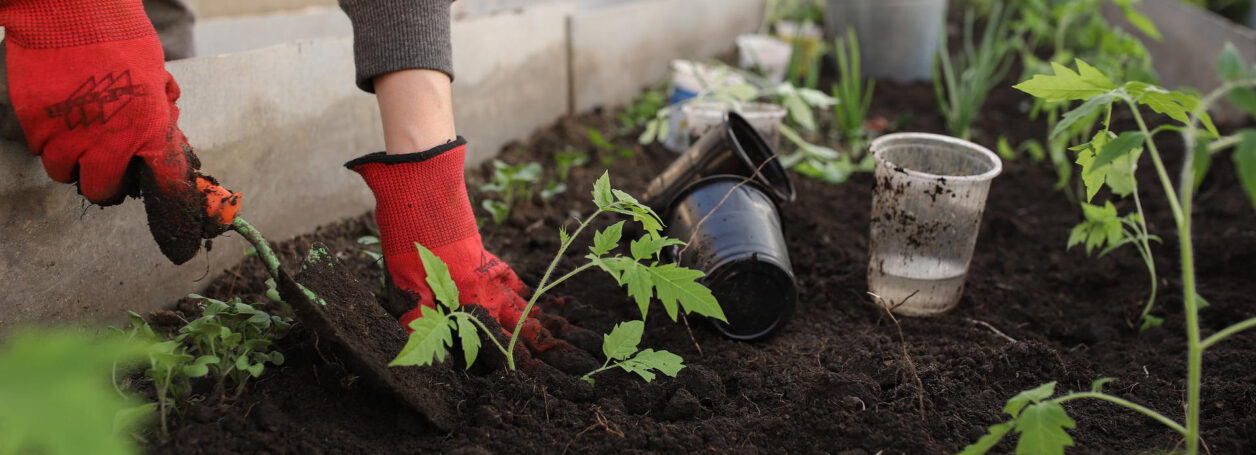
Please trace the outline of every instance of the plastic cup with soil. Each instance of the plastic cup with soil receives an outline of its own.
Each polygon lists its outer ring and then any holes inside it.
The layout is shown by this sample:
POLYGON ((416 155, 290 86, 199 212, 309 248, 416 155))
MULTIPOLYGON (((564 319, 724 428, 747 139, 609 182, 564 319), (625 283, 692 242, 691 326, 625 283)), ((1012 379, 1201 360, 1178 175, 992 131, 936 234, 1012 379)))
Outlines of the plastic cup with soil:
POLYGON ((779 147, 781 135, 779 129, 781 124, 787 113, 786 109, 778 105, 766 103, 742 103, 736 104, 724 101, 692 101, 682 107, 683 116, 685 120, 684 130, 689 138, 698 138, 723 124, 726 112, 735 112, 745 119, 766 141, 774 151, 779 147))
POLYGON ((778 84, 784 81, 792 53, 792 46, 788 43, 769 35, 743 34, 736 37, 739 59, 739 65, 743 69, 761 74, 774 84, 778 84))
POLYGON ((767 188, 746 177, 733 175, 720 175, 705 178, 691 185, 682 192, 669 211, 668 235, 688 243, 672 247, 669 254, 681 266, 703 271, 706 275, 702 280, 720 303, 728 322, 715 321, 716 328, 728 337, 739 340, 754 340, 766 337, 784 325, 793 313, 797 297, 796 282, 783 236, 779 214, 767 188))
POLYGON ((911 316, 926 316, 940 314, 954 307, 962 295, 991 181, 1002 169, 1001 161, 994 153, 977 144, 948 136, 920 133, 899 133, 880 137, 872 143, 871 150, 876 162, 870 235, 868 281, 869 291, 896 313, 911 316))
POLYGON ((686 188, 704 178, 717 175, 733 175, 752 178, 765 187, 772 198, 779 202, 793 201, 795 197, 795 188, 787 172, 773 149, 747 119, 736 113, 728 112, 720 123, 720 127, 708 131, 687 151, 674 161, 650 182, 642 196, 644 203, 666 216, 668 210, 686 188))

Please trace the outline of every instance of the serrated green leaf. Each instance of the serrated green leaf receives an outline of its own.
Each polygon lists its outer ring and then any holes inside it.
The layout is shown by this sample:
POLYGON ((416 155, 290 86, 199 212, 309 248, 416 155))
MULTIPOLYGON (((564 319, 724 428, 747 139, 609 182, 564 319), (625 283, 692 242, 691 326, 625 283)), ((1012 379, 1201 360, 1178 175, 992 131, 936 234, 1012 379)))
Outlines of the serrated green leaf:
POLYGON ((1076 424, 1068 415, 1062 406, 1054 402, 1040 402, 1026 407, 1016 420, 1015 430, 1020 435, 1016 450, 1017 455, 1063 455, 1066 447, 1072 446, 1074 442, 1066 430, 1075 428, 1076 424))
POLYGON ((1097 168, 1092 165, 1097 155, 1097 150, 1101 150, 1104 145, 1109 141, 1109 137, 1108 133, 1101 131, 1095 135, 1091 142, 1083 146, 1078 153, 1075 163, 1082 167, 1081 175, 1083 183, 1086 190, 1086 202, 1090 202, 1106 180, 1106 167, 1099 167, 1097 168))
POLYGON ((1091 387, 1091 391, 1097 393, 1101 393, 1104 385, 1108 384, 1107 383, 1115 381, 1117 379, 1110 377, 1103 377, 1093 381, 1091 387))
POLYGON ((1017 418, 1025 406, 1031 402, 1037 402, 1052 397, 1057 382, 1053 381, 1041 385, 1035 388, 1024 391, 1009 399, 1007 402, 1003 412, 1017 418))
POLYGON ((683 308, 686 313, 695 313, 727 322, 725 315, 710 290, 696 281, 704 276, 703 272, 696 270, 680 267, 675 264, 665 264, 644 268, 650 275, 660 301, 663 305, 668 315, 674 322, 677 318, 677 305, 683 308))
POLYGON ((1093 97, 1087 100, 1076 108, 1064 114, 1051 132, 1048 138, 1054 138, 1066 132, 1075 124, 1084 119, 1090 118, 1101 110, 1107 109, 1115 98, 1115 94, 1105 93, 1098 96, 1093 97))
POLYGON ((620 241, 622 236, 622 229, 625 222, 621 221, 612 225, 601 231, 596 232, 594 236, 593 243, 590 249, 594 255, 601 256, 606 254, 618 247, 620 241))
POLYGON ((438 362, 444 362, 446 348, 452 346, 452 333, 448 316, 443 312, 428 306, 420 306, 421 317, 411 322, 410 327, 413 331, 409 336, 406 344, 396 358, 389 363, 389 367, 398 366, 420 366, 433 364, 433 358, 438 362))
POLYGON ((649 305, 654 293, 655 282, 647 267, 636 262, 624 258, 620 284, 626 286, 627 292, 634 300, 637 304, 642 314, 643 320, 647 317, 649 305))
POLYGON ((987 433, 977 441, 967 446, 960 452, 956 455, 981 455, 985 454, 1001 441, 1005 436, 1015 425, 1015 421, 1011 421, 993 425, 989 427, 987 433))
POLYGON ((681 245, 685 242, 669 237, 658 237, 644 236, 639 239, 635 240, 630 243, 630 250, 632 255, 636 260, 640 261, 652 259, 656 257, 664 247, 675 245, 681 245))
POLYGON ((1136 190, 1137 181, 1135 175, 1138 159, 1141 155, 1142 149, 1138 148, 1131 152, 1114 160, 1109 166, 1105 181, 1112 193, 1122 197, 1128 196, 1136 190))
POLYGON ((654 370, 670 377, 675 377, 684 366, 682 357, 667 351, 656 351, 652 349, 644 349, 631 358, 622 362, 617 365, 623 370, 637 374, 649 383, 655 378, 654 370))
POLYGON ((592 192, 593 202, 600 208, 604 208, 614 202, 610 184, 609 176, 608 172, 604 172, 603 175, 596 180, 592 192))
POLYGON ((198 378, 206 376, 209 373, 209 369, 208 365, 215 364, 219 364, 221 360, 218 356, 210 355, 205 355, 198 357, 190 364, 183 366, 183 373, 187 376, 193 378, 198 378))
POLYGON ((636 353, 644 330, 644 321, 628 321, 616 325, 609 334, 604 335, 604 339, 602 349, 607 359, 614 360, 624 360, 636 353))
POLYGON ((1101 167, 1110 164, 1116 159, 1126 155, 1136 148, 1141 147, 1146 136, 1141 132, 1123 132, 1115 138, 1104 144, 1100 152, 1089 166, 1096 167, 1101 167))
POLYGON ((1240 132, 1240 140, 1232 156, 1235 165, 1235 169, 1239 179, 1253 206, 1256 207, 1256 130, 1247 129, 1240 132))
POLYGON ((1074 72, 1065 66, 1052 61, 1053 75, 1037 74, 1029 80, 1019 84, 1014 87, 1033 96, 1049 101, 1060 101, 1083 100, 1106 93, 1117 87, 1097 70, 1078 58, 1076 62, 1080 72, 1074 72))
POLYGON ((416 241, 414 244, 419 253, 426 275, 426 282, 432 290, 436 300, 451 310, 456 310, 460 307, 459 292, 457 286, 452 279, 447 266, 443 261, 428 249, 416 241))
MULTIPOLYGON (((461 343, 461 347, 464 354, 466 369, 470 369, 477 357, 482 343, 479 337, 476 325, 469 319, 475 317, 467 313, 457 313, 455 319, 457 323, 457 335, 461 343)), ((492 336, 490 333, 485 336, 492 336)))

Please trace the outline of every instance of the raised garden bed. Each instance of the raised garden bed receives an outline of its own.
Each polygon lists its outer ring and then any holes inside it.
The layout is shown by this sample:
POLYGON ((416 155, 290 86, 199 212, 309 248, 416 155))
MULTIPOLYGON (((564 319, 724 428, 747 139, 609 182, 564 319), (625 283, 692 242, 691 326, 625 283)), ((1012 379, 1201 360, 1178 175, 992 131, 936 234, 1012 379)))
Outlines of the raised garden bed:
MULTIPOLYGON (((1003 175, 994 180, 963 299, 953 311, 931 319, 900 318, 907 357, 894 322, 865 294, 872 176, 858 173, 846 184, 829 185, 795 176, 799 199, 780 210, 800 293, 795 317, 776 337, 748 344, 724 339, 703 320, 672 324, 655 307, 642 344, 680 354, 688 366, 675 379, 662 377, 649 384, 618 370, 600 373, 596 388, 548 367, 522 373, 468 374, 447 363, 431 367, 450 370, 439 387, 456 414, 457 429, 442 433, 386 395, 372 391, 320 349, 319 339, 299 323, 278 346, 288 360, 255 382, 238 402, 197 404, 172 428, 170 440, 149 447, 156 453, 599 453, 648 452, 910 454, 954 452, 977 439, 995 422, 1008 396, 1055 379, 1059 389, 1085 390, 1098 377, 1115 377, 1108 390, 1171 416, 1179 416, 1184 403, 1185 345, 1175 239, 1153 245, 1162 278, 1158 312, 1165 324, 1140 335, 1136 323, 1147 294, 1146 272, 1133 249, 1122 249, 1096 261, 1064 248, 1071 228, 1081 219, 1077 207, 1052 188, 1056 178, 1049 165, 1007 160, 1003 175)), ((1256 215, 1240 189, 1228 159, 1219 159, 1200 191, 1194 219, 1200 293, 1212 304, 1201 312, 1205 333, 1256 315, 1256 215)), ((1201 435, 1212 453, 1256 453, 1256 334, 1247 332, 1209 349, 1205 362, 1201 435)), ((504 224, 484 227, 484 242, 528 282, 536 283, 558 245, 557 226, 571 222, 571 211, 589 211, 588 190, 604 168, 595 153, 587 166, 572 171, 565 194, 514 212, 504 224)), ((1102 403, 1079 401, 1066 405, 1078 426, 1072 453, 1133 453, 1173 449, 1182 438, 1146 417, 1102 403)), ((639 311, 608 276, 590 273, 578 276, 552 292, 563 298, 546 309, 602 334, 639 311)), ((325 242, 365 288, 378 289, 379 269, 356 240, 373 232, 370 214, 331 225, 275 248, 293 270, 313 241, 325 242)), ((502 154, 506 162, 538 161, 553 175, 553 155, 567 147, 593 151, 586 129, 613 130, 613 114, 601 112, 565 119, 502 154)), ((907 131, 944 132, 931 85, 878 84, 872 112, 907 131)), ((1014 142, 1040 136, 1045 126, 1024 120, 1029 97, 1004 85, 993 92, 977 124, 976 142, 991 145, 1003 134, 1014 142)), ((636 195, 675 155, 656 145, 641 148, 632 133, 612 142, 636 150, 633 158, 618 157, 607 167, 617 187, 636 195)), ((261 301, 266 273, 254 260, 216 277, 206 295, 261 301)), ((1152 231, 1170 232, 1173 222, 1161 197, 1144 199, 1152 231)), ((158 313, 155 322, 178 323, 171 313, 158 313)), ((1159 191, 1148 172, 1143 192, 1159 191)), ((471 173, 483 179, 492 171, 487 165, 471 173)))

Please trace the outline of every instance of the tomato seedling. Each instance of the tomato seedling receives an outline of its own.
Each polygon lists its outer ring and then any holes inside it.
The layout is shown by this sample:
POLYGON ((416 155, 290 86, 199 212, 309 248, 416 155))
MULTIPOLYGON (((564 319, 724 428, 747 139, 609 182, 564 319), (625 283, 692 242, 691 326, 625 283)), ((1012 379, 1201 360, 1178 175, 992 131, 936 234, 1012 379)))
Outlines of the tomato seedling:
MULTIPOLYGON (((569 234, 564 228, 559 230, 560 246, 524 309, 522 314, 530 314, 541 295, 581 272, 596 267, 610 274, 638 304, 644 321, 652 300, 656 297, 669 317, 675 322, 680 311, 726 320, 722 310, 710 290, 697 281, 704 276, 702 272, 661 262, 661 253, 664 247, 683 244, 678 240, 661 236, 662 223, 654 211, 623 191, 611 188, 609 177, 605 172, 595 183, 592 193, 594 203, 598 209, 569 234), (646 234, 630 243, 630 256, 612 253, 620 244, 624 222, 617 223, 595 233, 586 263, 557 278, 552 278, 557 265, 582 232, 600 215, 605 213, 616 213, 627 216, 639 223, 646 234)), ((427 274, 426 279, 437 301, 437 305, 420 309, 422 317, 411 323, 412 332, 406 345, 389 366, 426 365, 444 361, 446 348, 453 346, 456 337, 460 343, 468 368, 476 360, 481 342, 476 330, 488 332, 488 328, 470 313, 461 310, 457 288, 442 261, 423 246, 415 243, 427 274)), ((509 370, 515 370, 514 352, 526 318, 520 318, 507 344, 503 345, 491 335, 487 337, 506 358, 509 370)))
MULTIPOLYGON (((1116 181, 1132 180, 1144 147, 1149 155, 1171 211, 1177 231, 1188 347, 1185 424, 1179 423, 1154 410, 1101 391, 1106 378, 1095 381, 1090 392, 1072 392, 1054 398, 1054 382, 1013 396, 1004 410, 1012 420, 991 426, 988 433, 961 453, 969 455, 986 453, 1013 429, 1019 436, 1017 454, 1056 454, 1073 443, 1066 430, 1076 426, 1059 404, 1076 399, 1088 398, 1111 402, 1148 416, 1183 435, 1187 455, 1199 453, 1203 350, 1234 334, 1256 326, 1256 317, 1236 323, 1202 339, 1198 313, 1203 302, 1197 291, 1191 223, 1193 196, 1198 181, 1207 173, 1212 155, 1232 148, 1239 179, 1248 194, 1256 197, 1256 129, 1247 129, 1222 137, 1205 110, 1224 96, 1256 116, 1256 71, 1250 70, 1232 46, 1227 46, 1217 66, 1224 83, 1201 99, 1186 92, 1172 91, 1143 82, 1114 83, 1101 71, 1079 59, 1076 71, 1055 63, 1053 75, 1039 75, 1015 87, 1048 102, 1084 101, 1063 118, 1077 118, 1096 112, 1105 113, 1108 120, 1118 103, 1127 106, 1139 129, 1114 134, 1108 121, 1090 143, 1083 145, 1083 181, 1090 196, 1101 185, 1113 186, 1112 169, 1120 159, 1129 159, 1131 170, 1116 181), (1174 186, 1153 136, 1166 131, 1179 132, 1185 145, 1178 185, 1174 186), (1150 129, 1141 114, 1143 106, 1168 117, 1173 123, 1150 129)), ((1097 245, 1118 238, 1109 219, 1115 212, 1099 213, 1102 241, 1089 240, 1094 229, 1085 227, 1087 242, 1097 245)), ((1140 205, 1138 217, 1129 227, 1146 233, 1140 205)), ((1136 194, 1135 188, 1124 188, 1136 194)))

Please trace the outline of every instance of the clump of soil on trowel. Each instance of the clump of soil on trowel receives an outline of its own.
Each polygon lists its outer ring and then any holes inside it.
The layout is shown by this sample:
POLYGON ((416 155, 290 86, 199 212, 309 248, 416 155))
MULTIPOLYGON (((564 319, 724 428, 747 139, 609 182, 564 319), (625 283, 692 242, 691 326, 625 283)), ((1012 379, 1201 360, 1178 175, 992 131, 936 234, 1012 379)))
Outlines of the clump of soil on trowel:
MULTIPOLYGON (((310 305, 293 305, 299 320, 311 328, 324 355, 330 354, 329 362, 339 362, 350 371, 360 375, 367 385, 395 395, 407 405, 422 414, 431 424, 444 431, 450 430, 456 422, 451 397, 456 396, 452 384, 456 384, 455 372, 450 367, 388 367, 389 363, 406 344, 408 333, 377 302, 373 294, 351 275, 348 268, 338 260, 320 243, 315 243, 295 279, 321 299, 310 305)), ((302 299, 306 296, 291 280, 280 280, 279 291, 286 301, 302 299)))

